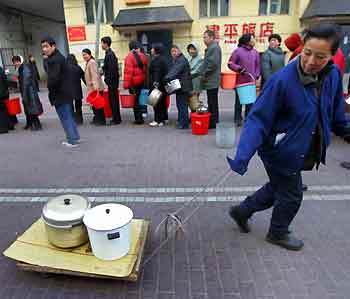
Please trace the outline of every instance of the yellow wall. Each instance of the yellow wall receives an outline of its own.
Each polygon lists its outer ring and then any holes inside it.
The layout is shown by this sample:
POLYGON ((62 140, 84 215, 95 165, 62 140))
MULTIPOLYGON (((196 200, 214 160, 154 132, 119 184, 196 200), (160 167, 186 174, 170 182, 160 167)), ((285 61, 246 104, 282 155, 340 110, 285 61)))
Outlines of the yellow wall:
MULTIPOLYGON (((284 38, 290 34, 300 30, 300 24, 299 19, 310 0, 291 0, 291 7, 289 15, 258 16, 259 0, 231 0, 229 10, 230 16, 226 17, 208 18, 199 18, 199 0, 151 0, 151 4, 141 5, 126 5, 124 0, 114 0, 114 15, 117 15, 120 9, 129 9, 143 7, 162 7, 178 5, 184 5, 187 11, 194 21, 191 26, 175 25, 167 26, 167 29, 173 29, 173 42, 177 44, 185 50, 187 44, 191 41, 196 41, 201 47, 204 53, 204 47, 202 41, 202 33, 206 30, 206 26, 214 24, 220 25, 220 34, 223 39, 225 24, 238 24, 238 35, 242 34, 242 24, 247 23, 256 23, 257 34, 259 34, 260 23, 270 22, 274 23, 274 32, 279 34, 284 38)), ((128 52, 128 42, 132 39, 136 39, 136 30, 123 31, 113 30, 110 24, 101 25, 101 36, 108 35, 112 37, 113 42, 112 46, 121 62, 128 52), (132 35, 125 37, 125 32, 132 35)), ((85 16, 84 0, 64 0, 64 7, 67 26, 74 25, 83 25, 86 23, 85 16)), ((77 54, 80 61, 81 51, 84 47, 89 47, 94 53, 95 35, 95 24, 85 25, 87 37, 87 41, 81 42, 69 42, 71 52, 77 54)), ((234 48, 234 44, 226 44, 221 39, 220 44, 223 50, 223 66, 225 67, 228 58, 234 48)), ((268 45, 266 40, 264 43, 257 43, 257 50, 264 51, 268 45)), ((100 50, 100 59, 105 54, 100 50)))

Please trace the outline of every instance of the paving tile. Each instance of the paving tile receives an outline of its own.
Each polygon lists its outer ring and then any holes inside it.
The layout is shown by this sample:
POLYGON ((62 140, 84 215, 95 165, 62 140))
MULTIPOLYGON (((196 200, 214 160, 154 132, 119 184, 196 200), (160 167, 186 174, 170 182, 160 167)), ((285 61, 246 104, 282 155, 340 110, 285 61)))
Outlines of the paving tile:
POLYGON ((253 282, 243 282, 239 284, 240 294, 242 298, 249 299, 256 299, 257 297, 255 291, 255 287, 253 282))
POLYGON ((284 281, 277 281, 270 284, 274 292, 275 297, 279 299, 292 299, 292 296, 288 288, 288 284, 284 281))
POLYGON ((190 272, 191 288, 191 294, 194 295, 200 293, 205 293, 206 291, 206 284, 204 280, 204 275, 203 271, 192 271, 190 272))
MULTIPOLYGON (((247 299, 251 298, 268 299, 347 299, 350 292, 350 280, 346 279, 350 274, 350 259, 348 255, 350 243, 345 237, 350 234, 350 228, 347 224, 350 207, 348 202, 339 201, 305 202, 300 213, 295 221, 295 230, 305 234, 300 236, 306 241, 305 249, 295 254, 261 241, 264 235, 263 222, 269 223, 269 213, 262 213, 255 219, 252 233, 248 235, 239 234, 231 239, 227 236, 232 232, 232 226, 228 225, 228 219, 216 221, 227 209, 230 203, 206 203, 201 209, 198 217, 191 223, 192 227, 186 233, 186 238, 181 242, 172 242, 144 268, 144 272, 137 283, 123 282, 54 275, 45 276, 16 269, 14 262, 4 256, 0 256, 0 299, 35 297, 46 299, 71 299, 84 297, 84 299, 131 299, 169 297, 173 299, 201 298, 210 299, 222 298, 247 299), (205 233, 211 233, 211 241, 205 233), (323 242, 317 241, 323 237, 323 242)), ((1 221, 0 228, 0 251, 6 249, 17 236, 13 231, 22 233, 40 214, 43 203, 1 203, 0 216, 1 221)), ((152 232, 163 214, 180 207, 176 203, 134 203, 130 205, 137 217, 152 218, 152 232)), ((158 246, 159 240, 151 233, 146 247, 148 256, 158 246)))

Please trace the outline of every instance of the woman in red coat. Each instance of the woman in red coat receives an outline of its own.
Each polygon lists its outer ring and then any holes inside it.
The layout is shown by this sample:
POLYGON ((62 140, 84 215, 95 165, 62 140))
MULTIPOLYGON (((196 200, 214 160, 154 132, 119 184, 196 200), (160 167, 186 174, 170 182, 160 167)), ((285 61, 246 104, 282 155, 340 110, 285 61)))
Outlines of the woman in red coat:
POLYGON ((135 94, 136 98, 134 109, 135 124, 143 124, 144 122, 142 114, 142 107, 139 103, 139 98, 141 91, 144 86, 146 82, 147 70, 147 57, 139 49, 138 42, 134 41, 130 41, 129 46, 130 51, 125 59, 124 68, 124 74, 123 89, 129 89, 130 94, 135 94))

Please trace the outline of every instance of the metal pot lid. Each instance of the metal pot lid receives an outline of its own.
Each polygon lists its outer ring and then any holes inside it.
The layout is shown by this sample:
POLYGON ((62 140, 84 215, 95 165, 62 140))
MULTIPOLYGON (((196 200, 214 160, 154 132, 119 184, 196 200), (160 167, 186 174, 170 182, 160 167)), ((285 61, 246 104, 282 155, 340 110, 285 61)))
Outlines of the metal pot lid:
POLYGON ((66 226, 76 224, 82 222, 85 212, 89 209, 91 205, 88 199, 78 195, 69 194, 56 197, 49 200, 45 205, 42 212, 42 216, 45 221, 49 224, 57 226, 66 226))
POLYGON ((122 227, 130 223, 133 217, 133 211, 128 207, 123 205, 117 204, 102 204, 91 209, 85 213, 83 220, 84 224, 89 228, 93 230, 100 231, 109 231, 117 229, 122 227))

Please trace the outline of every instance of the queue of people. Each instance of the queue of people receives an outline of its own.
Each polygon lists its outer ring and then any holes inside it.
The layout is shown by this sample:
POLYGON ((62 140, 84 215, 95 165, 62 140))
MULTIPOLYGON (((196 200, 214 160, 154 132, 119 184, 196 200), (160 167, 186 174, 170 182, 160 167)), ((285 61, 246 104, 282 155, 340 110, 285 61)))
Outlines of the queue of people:
MULTIPOLYGON (((220 83, 222 52, 220 46, 216 41, 214 31, 206 30, 203 35, 203 42, 206 47, 202 58, 199 46, 194 42, 188 44, 183 54, 181 48, 176 45, 171 46, 171 64, 167 61, 163 43, 156 43, 151 46, 150 56, 144 53, 142 45, 136 41, 130 41, 129 46, 129 51, 124 61, 123 88, 135 95, 134 116, 134 124, 139 125, 144 124, 147 110, 140 102, 141 90, 148 89, 150 93, 156 88, 163 93, 154 108, 154 120, 148 124, 152 127, 163 127, 168 121, 167 96, 166 85, 177 78, 181 86, 175 93, 178 113, 177 124, 177 129, 187 129, 191 126, 189 112, 195 112, 200 103, 199 98, 202 91, 206 91, 208 110, 211 114, 209 129, 214 129, 219 121, 219 111, 218 94, 220 83)), ((82 49, 82 57, 85 62, 84 71, 78 64, 76 57, 72 53, 66 58, 59 52, 53 39, 48 38, 42 42, 42 46, 45 70, 48 75, 49 102, 55 107, 67 137, 67 146, 78 146, 80 138, 76 124, 83 124, 82 103, 83 99, 82 82, 86 85, 87 92, 97 91, 103 96, 106 84, 108 91, 108 98, 112 114, 110 125, 117 125, 122 123, 118 93, 119 79, 118 58, 111 48, 112 40, 108 36, 101 38, 101 46, 105 53, 104 63, 101 72, 89 48, 82 49)), ((228 68, 238 73, 237 84, 243 84, 255 81, 258 85, 265 86, 272 76, 285 66, 286 54, 281 48, 282 38, 277 34, 271 34, 268 39, 269 47, 261 56, 255 48, 255 37, 251 34, 244 34, 239 39, 238 47, 234 49, 227 63, 228 68)), ((39 118, 42 112, 42 106, 38 95, 40 78, 33 55, 29 55, 29 63, 23 63, 19 57, 13 57, 13 63, 17 66, 19 73, 19 84, 27 122, 25 128, 35 130, 42 130, 39 118)), ((243 125, 243 120, 247 118, 253 104, 245 105, 245 118, 242 117, 242 107, 238 94, 235 90, 234 123, 238 126, 243 125)), ((302 38, 302 34, 294 34, 286 39, 285 43, 289 49, 293 50, 292 57, 297 58, 304 47, 302 38)), ((104 108, 97 109, 92 106, 93 116, 91 124, 98 126, 106 126, 106 120, 104 108)), ((6 120, 3 116, 0 120, 5 131, 11 129, 15 123, 13 117, 8 116, 6 120)), ((8 98, 8 93, 2 91, 2 98, 8 98)), ((5 78, 1 84, 5 86, 5 78)), ((332 60, 337 60, 335 55, 332 60)), ((2 87, 0 91, 7 89, 2 87)))

